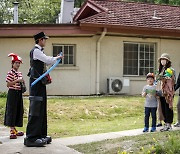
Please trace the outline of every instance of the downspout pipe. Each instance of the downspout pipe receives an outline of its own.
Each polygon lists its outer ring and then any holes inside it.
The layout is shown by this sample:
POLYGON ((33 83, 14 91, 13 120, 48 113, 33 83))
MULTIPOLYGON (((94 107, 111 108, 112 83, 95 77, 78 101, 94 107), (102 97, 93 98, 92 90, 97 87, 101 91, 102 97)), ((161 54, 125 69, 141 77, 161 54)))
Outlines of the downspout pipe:
POLYGON ((99 95, 100 93, 100 58, 101 48, 100 47, 102 39, 103 39, 107 32, 107 28, 104 28, 102 33, 101 34, 101 35, 97 41, 96 50, 96 65, 97 63, 96 68, 96 94, 99 95))

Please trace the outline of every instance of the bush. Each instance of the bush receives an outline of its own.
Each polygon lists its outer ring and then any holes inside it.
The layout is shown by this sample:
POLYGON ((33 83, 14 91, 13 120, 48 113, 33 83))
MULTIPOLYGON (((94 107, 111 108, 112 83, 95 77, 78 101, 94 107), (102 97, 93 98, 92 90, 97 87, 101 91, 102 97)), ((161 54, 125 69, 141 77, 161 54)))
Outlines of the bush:
POLYGON ((179 137, 178 137, 174 135, 170 136, 169 134, 167 141, 162 144, 158 143, 158 145, 156 141, 156 144, 153 149, 153 150, 151 149, 150 151, 150 149, 146 152, 149 153, 164 154, 179 154, 180 152, 180 141, 179 137))
POLYGON ((3 98, 7 97, 7 92, 0 92, 0 98, 3 98))

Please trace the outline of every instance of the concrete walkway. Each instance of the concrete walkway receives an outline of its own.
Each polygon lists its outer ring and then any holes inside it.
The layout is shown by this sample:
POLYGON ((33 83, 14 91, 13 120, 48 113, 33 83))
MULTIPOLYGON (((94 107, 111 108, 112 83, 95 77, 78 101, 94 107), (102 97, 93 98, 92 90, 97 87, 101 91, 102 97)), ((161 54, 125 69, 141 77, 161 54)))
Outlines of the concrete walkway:
MULTIPOLYGON (((54 140, 55 144, 56 142, 60 144, 68 146, 69 145, 74 145, 87 143, 101 141, 108 139, 113 139, 122 137, 127 136, 134 136, 144 134, 142 131, 144 129, 133 129, 135 130, 131 130, 116 132, 105 133, 99 134, 86 135, 82 136, 69 137, 57 139, 54 140)), ((180 130, 180 127, 173 127, 172 131, 173 130, 180 130)), ((158 127, 157 130, 157 132, 159 132, 161 128, 162 128, 164 127, 158 127)), ((150 133, 149 131, 148 133, 150 133)))
POLYGON ((27 147, 23 145, 24 137, 25 136, 19 137, 16 139, 9 139, 9 129, 3 126, 0 126, 0 154, 80 154, 80 153, 58 142, 57 143, 55 138, 52 142, 52 144, 49 144, 44 147, 27 147))
MULTIPOLYGON (((114 132, 98 134, 89 135, 70 137, 55 139, 53 139, 52 143, 47 145, 44 147, 26 147, 23 145, 23 141, 24 137, 18 137, 18 139, 12 140, 9 139, 9 129, 3 126, 0 126, 0 153, 3 154, 80 154, 80 153, 66 146, 71 145, 72 145, 88 143, 93 142, 100 141, 108 139, 112 139, 121 137, 126 136, 134 136, 138 135, 143 134, 142 129, 127 130, 127 131, 114 132)), ((173 130, 180 130, 180 128, 173 128, 173 130)), ((158 131, 161 129, 159 128, 156 130, 158 131)))

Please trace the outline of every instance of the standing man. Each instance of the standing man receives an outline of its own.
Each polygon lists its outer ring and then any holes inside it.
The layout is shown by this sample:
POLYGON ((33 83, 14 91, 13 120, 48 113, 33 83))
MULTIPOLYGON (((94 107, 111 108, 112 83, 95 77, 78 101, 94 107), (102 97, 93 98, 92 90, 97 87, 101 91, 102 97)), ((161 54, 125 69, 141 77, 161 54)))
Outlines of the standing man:
POLYGON ((178 88, 179 90, 179 96, 177 106, 177 116, 178 120, 176 124, 174 124, 174 127, 180 127, 180 73, 179 73, 176 85, 175 86, 175 92, 178 88))
POLYGON ((37 33, 39 34, 34 35, 35 44, 34 48, 30 51, 30 69, 29 73, 30 81, 30 95, 29 100, 30 98, 29 114, 27 127, 26 132, 26 137, 24 140, 24 144, 28 147, 40 147, 45 145, 51 143, 52 140, 51 137, 47 136, 47 101, 46 86, 42 80, 38 82, 32 87, 31 88, 31 83, 44 73, 46 69, 45 70, 46 65, 53 64, 55 63, 57 59, 62 58, 62 56, 53 57, 44 55, 44 48, 42 47, 45 47, 46 41, 49 37, 44 34, 44 32, 37 33))

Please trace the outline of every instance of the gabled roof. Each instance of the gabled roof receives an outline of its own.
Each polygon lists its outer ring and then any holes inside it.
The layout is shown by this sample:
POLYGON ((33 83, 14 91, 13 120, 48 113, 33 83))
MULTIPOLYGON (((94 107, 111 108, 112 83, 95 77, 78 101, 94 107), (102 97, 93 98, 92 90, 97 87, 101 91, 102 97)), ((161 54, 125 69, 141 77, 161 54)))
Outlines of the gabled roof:
POLYGON ((88 25, 100 27, 114 27, 112 26, 119 27, 117 26, 124 27, 130 27, 158 29, 171 30, 175 30, 180 32, 180 7, 178 6, 161 5, 145 3, 127 2, 122 1, 100 0, 87 0, 78 12, 74 18, 74 22, 79 22, 81 26, 86 25, 88 25), (95 13, 90 13, 93 12, 93 9, 95 13), (98 9, 100 11, 95 11, 98 9))

